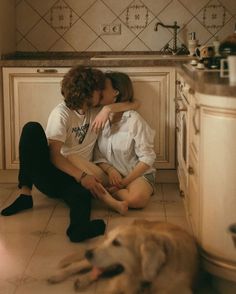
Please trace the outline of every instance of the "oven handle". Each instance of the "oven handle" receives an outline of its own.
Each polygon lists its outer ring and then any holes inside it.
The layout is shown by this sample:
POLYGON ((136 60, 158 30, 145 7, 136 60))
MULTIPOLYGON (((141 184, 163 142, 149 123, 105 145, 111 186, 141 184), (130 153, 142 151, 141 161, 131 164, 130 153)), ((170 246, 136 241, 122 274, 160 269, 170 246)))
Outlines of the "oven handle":
POLYGON ((200 108, 199 104, 198 106, 197 104, 194 110, 193 118, 192 121, 193 119, 193 124, 195 132, 195 134, 199 134, 200 130, 201 129, 197 127, 196 118, 197 112, 200 108))

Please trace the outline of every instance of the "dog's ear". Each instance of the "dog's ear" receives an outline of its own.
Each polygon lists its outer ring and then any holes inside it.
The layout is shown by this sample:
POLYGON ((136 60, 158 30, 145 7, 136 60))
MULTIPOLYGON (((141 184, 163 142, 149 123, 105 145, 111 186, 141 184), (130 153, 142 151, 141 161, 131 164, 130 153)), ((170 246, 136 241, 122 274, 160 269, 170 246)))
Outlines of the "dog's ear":
POLYGON ((168 241, 163 238, 148 237, 141 245, 140 247, 141 263, 143 279, 147 281, 152 281, 156 276, 161 267, 165 264, 167 257, 167 247, 169 246, 168 241))

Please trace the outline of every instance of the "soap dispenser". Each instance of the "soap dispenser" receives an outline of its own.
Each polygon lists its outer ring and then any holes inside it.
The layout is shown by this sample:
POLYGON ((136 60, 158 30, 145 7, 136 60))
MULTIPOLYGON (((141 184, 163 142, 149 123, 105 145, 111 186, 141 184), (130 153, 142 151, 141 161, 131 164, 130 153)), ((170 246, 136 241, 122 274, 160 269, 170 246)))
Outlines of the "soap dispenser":
POLYGON ((198 40, 196 40, 196 34, 195 32, 191 32, 190 34, 189 32, 190 38, 188 41, 188 49, 190 53, 188 54, 191 56, 193 56, 195 54, 195 50, 198 45, 198 40))

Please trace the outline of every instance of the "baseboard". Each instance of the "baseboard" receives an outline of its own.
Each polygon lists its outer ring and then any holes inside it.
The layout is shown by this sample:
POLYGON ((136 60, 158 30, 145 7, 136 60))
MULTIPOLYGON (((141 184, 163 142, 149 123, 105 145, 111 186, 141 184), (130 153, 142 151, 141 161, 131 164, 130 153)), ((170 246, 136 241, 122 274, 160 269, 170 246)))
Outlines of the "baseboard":
POLYGON ((157 183, 178 183, 177 171, 175 170, 157 170, 156 177, 157 183))
POLYGON ((0 183, 17 183, 18 181, 18 170, 0 170, 0 183))
MULTIPOLYGON (((157 173, 157 183, 177 183, 178 181, 177 174, 176 170, 158 170, 157 173)), ((18 181, 18 170, 0 170, 0 183, 17 183, 18 181)))

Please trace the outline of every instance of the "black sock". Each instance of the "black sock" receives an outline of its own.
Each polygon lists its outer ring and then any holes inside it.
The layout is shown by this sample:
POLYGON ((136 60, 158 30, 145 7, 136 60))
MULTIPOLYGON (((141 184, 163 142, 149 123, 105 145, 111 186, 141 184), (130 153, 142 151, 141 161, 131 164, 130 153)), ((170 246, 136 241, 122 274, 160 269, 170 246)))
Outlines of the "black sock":
POLYGON ((101 219, 97 219, 99 220, 94 220, 90 221, 87 225, 82 227, 78 227, 78 225, 70 225, 67 230, 67 232, 66 232, 71 242, 81 242, 87 239, 91 238, 104 234, 106 225, 105 226, 105 222, 101 219))
POLYGON ((1 215, 6 216, 14 215, 15 214, 21 211, 32 208, 33 207, 33 203, 32 196, 28 195, 20 194, 20 195, 12 204, 1 211, 1 215))

